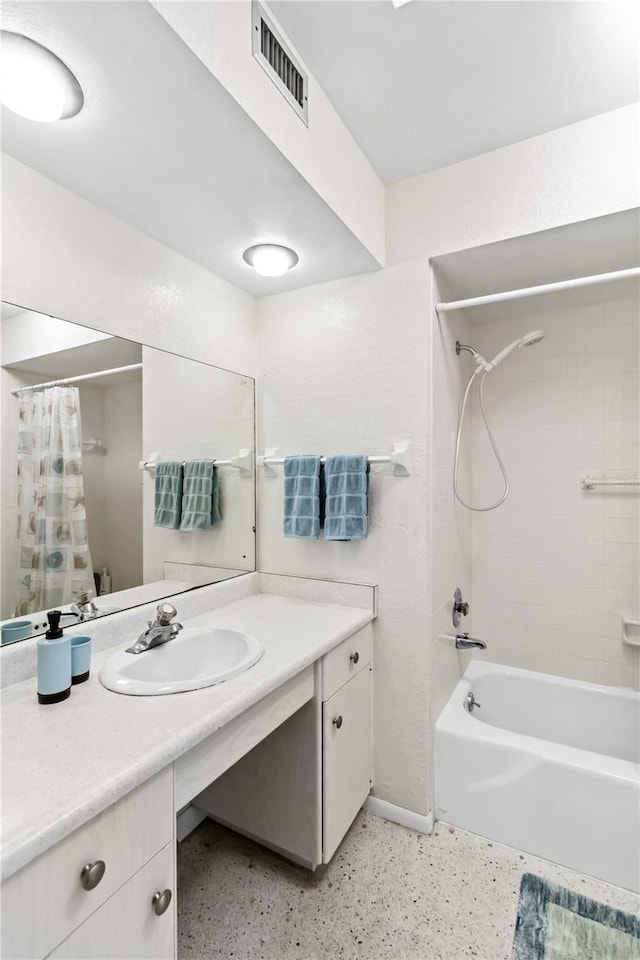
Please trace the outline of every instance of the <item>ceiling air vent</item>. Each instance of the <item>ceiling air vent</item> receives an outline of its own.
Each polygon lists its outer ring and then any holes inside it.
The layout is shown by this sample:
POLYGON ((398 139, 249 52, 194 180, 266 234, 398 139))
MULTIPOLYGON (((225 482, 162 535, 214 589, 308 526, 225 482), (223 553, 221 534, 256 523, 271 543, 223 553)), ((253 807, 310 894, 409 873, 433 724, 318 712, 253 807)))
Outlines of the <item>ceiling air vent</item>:
POLYGON ((254 57, 290 104, 300 118, 308 126, 308 99, 307 95, 308 81, 307 76, 295 60, 262 6, 256 0, 252 2, 252 48, 254 57))

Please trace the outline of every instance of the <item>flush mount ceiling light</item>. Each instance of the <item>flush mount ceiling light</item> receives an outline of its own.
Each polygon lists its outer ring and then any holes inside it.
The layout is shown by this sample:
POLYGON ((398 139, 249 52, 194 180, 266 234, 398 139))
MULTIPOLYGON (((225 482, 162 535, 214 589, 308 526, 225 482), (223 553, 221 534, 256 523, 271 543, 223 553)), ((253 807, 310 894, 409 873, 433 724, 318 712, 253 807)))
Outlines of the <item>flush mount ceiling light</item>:
POLYGON ((410 2, 412 2, 412 0, 392 0, 392 4, 394 8, 394 9, 398 9, 403 6, 410 2))
POLYGON ((261 275, 272 277, 281 276, 298 263, 298 255, 290 248, 276 244, 264 243, 252 246, 246 249, 243 254, 243 259, 261 275))
POLYGON ((1 46, 0 73, 0 102, 15 113, 30 120, 41 122, 51 122, 72 117, 79 113, 84 103, 83 91, 75 76, 63 62, 51 51, 23 35, 2 30, 0 34, 1 46))

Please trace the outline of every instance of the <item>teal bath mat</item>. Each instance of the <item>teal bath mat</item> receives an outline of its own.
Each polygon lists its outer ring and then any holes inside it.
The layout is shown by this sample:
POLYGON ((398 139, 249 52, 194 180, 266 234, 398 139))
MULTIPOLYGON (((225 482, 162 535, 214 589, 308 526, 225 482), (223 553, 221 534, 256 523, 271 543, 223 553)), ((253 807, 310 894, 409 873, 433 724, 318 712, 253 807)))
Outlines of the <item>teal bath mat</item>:
POLYGON ((522 878, 512 956, 512 960, 640 960, 640 919, 630 914, 617 910, 567 889, 550 883, 533 874, 524 874, 522 878))

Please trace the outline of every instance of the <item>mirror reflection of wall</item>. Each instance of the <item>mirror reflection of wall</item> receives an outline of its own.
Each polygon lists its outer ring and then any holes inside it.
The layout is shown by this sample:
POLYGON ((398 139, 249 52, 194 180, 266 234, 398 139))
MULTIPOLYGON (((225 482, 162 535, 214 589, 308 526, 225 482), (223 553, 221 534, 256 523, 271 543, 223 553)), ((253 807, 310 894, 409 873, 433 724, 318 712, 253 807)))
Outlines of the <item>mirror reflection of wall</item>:
MULTIPOLYGON (((253 480, 223 466, 217 471, 222 519, 210 529, 187 532, 154 527, 154 477, 139 464, 155 452, 160 460, 222 459, 237 456, 240 449, 254 447, 254 380, 11 305, 2 304, 2 388, 2 548, 1 619, 28 618, 34 627, 27 635, 41 632, 46 608, 63 607, 74 622, 70 607, 83 593, 94 594, 100 615, 255 569, 255 497, 253 480), (67 449, 59 458, 62 478, 56 477, 54 460, 46 489, 64 491, 63 499, 84 504, 88 550, 77 536, 83 506, 67 518, 39 520, 47 535, 43 566, 48 577, 29 568, 27 551, 37 567, 40 549, 24 549, 30 538, 18 537, 19 491, 34 494, 17 475, 19 457, 29 470, 29 452, 39 429, 25 419, 38 418, 37 404, 51 412, 55 394, 64 394, 61 434, 82 445, 73 461, 67 449), (28 386, 83 377, 68 387, 31 391, 28 386), (67 414, 75 408, 75 396, 79 401, 81 437, 67 414)), ((3 642, 19 638, 3 627, 3 642)))
MULTIPOLYGON (((254 419, 254 401, 253 380, 224 370, 217 370, 214 378, 209 366, 151 348, 143 347, 143 434, 146 453, 158 451, 163 461, 217 460, 237 455, 241 448, 250 448, 255 445, 246 428, 254 419)), ((254 483, 234 469, 221 467, 217 472, 221 520, 209 530, 187 531, 165 529, 154 524, 154 482, 148 475, 144 484, 144 583, 170 576, 175 579, 188 579, 193 585, 212 582, 212 566, 218 558, 220 569, 215 570, 215 580, 223 579, 254 569, 254 543, 253 512, 254 483)))

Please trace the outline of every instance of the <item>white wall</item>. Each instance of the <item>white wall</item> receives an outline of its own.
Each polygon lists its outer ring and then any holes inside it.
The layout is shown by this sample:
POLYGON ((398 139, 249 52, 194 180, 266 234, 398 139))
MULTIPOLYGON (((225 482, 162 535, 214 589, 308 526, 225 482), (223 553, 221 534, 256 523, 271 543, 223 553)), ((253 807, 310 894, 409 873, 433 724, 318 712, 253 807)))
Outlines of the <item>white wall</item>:
MULTIPOLYGON (((631 285, 627 297, 585 305, 543 308, 515 321, 506 308, 496 309, 493 321, 472 324, 472 342, 483 355, 493 357, 501 348, 533 327, 543 327, 547 335, 542 343, 513 354, 486 379, 492 422, 511 481, 510 497, 497 511, 473 514, 473 588, 471 622, 473 633, 488 642, 486 659, 588 681, 631 687, 640 685, 640 650, 621 643, 621 615, 640 617, 640 501, 636 488, 605 488, 587 492, 578 486, 583 474, 640 474, 640 426, 639 289, 631 285)), ((502 489, 476 403, 473 410, 472 493, 475 504, 491 503, 502 489)), ((463 364, 468 374, 472 363, 463 364)))
POLYGON ((259 569, 270 572, 379 584, 379 616, 375 624, 375 795, 424 814, 428 811, 429 701, 429 645, 428 524, 427 423, 429 396, 428 271, 426 262, 412 262, 375 274, 324 284, 264 299, 259 304, 261 365, 259 447, 277 447, 280 454, 387 453, 395 440, 410 439, 413 451, 413 470, 409 478, 395 478, 389 466, 373 467, 370 479, 370 532, 366 541, 342 543, 285 539, 282 532, 283 486, 281 471, 277 478, 259 477, 259 569))
POLYGON ((257 343, 255 329, 255 301, 251 296, 115 218, 5 154, 2 158, 2 295, 5 300, 100 330, 254 376, 257 368, 257 343))
MULTIPOLYGON (((252 379, 149 348, 143 348, 143 446, 145 459, 156 451, 162 460, 227 459, 238 455, 240 448, 254 448, 254 383, 252 379), (180 384, 180 390, 167 390, 167 383, 180 384)), ((200 564, 253 571, 255 562, 254 547, 255 499, 253 478, 240 477, 238 470, 222 466, 218 471, 222 520, 208 530, 184 532, 154 526, 154 481, 149 473, 144 472, 144 583, 162 580, 164 562, 200 564)))
POLYGON ((640 178, 638 171, 640 153, 639 108, 633 105, 574 124, 387 187, 387 260, 389 264, 423 255, 428 257, 534 232, 631 208, 640 205, 640 178))
MULTIPOLYGON (((143 403, 141 378, 103 387, 104 434, 102 438, 106 447, 106 455, 97 450, 84 456, 84 462, 89 463, 92 457, 102 457, 104 465, 104 483, 105 563, 111 576, 111 590, 117 591, 140 585, 143 581, 143 504, 142 500, 143 480, 139 465, 143 455, 142 434, 143 403)), ((102 567, 94 558, 94 570, 101 574, 102 567)))

